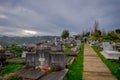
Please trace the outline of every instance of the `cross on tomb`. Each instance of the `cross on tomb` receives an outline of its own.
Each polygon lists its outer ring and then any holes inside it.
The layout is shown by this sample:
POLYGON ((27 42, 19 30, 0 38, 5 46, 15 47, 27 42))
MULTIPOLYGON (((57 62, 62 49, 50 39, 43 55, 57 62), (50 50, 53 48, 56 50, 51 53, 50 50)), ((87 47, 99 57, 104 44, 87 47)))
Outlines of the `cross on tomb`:
POLYGON ((26 58, 26 66, 34 66, 32 67, 39 66, 48 66, 50 62, 50 60, 49 53, 50 55, 49 49, 39 49, 35 52, 37 53, 29 53, 31 52, 27 53, 26 58))

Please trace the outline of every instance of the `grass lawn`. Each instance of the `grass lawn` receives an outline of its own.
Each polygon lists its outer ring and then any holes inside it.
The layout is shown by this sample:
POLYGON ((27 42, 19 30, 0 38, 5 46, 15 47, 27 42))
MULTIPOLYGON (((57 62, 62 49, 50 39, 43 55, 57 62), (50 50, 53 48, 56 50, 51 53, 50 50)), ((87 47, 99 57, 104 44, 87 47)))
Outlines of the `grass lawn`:
POLYGON ((82 45, 81 51, 77 57, 76 58, 74 62, 72 62, 74 63, 69 66, 69 70, 67 76, 66 77, 68 78, 64 80, 82 80, 83 64, 83 59, 84 47, 84 43, 82 43, 81 47, 82 45))
POLYGON ((68 54, 70 52, 70 48, 66 48, 64 51, 65 54, 68 54))
POLYGON ((19 69, 23 67, 25 65, 21 64, 8 63, 7 65, 6 63, 6 66, 4 70, 0 71, 0 76, 4 76, 4 75, 14 71, 19 69))
POLYGON ((108 60, 104 58, 104 57, 97 48, 96 46, 92 46, 92 47, 99 56, 104 63, 105 63, 112 73, 112 74, 116 76, 118 80, 120 80, 120 72, 118 72, 118 68, 120 68, 120 63, 117 63, 117 61, 113 59, 108 60))

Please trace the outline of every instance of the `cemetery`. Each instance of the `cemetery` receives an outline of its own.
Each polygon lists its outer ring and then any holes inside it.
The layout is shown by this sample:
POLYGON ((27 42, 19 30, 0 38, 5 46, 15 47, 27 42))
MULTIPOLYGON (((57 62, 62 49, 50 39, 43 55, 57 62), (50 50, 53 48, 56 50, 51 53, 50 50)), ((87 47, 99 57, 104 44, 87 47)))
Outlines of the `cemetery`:
MULTIPOLYGON (((50 79, 52 80, 57 76, 58 79, 60 76, 61 80, 64 79, 64 78, 66 75, 68 71, 67 67, 65 66, 69 65, 66 63, 72 64, 74 58, 72 56, 68 56, 65 54, 64 53, 62 49, 62 45, 56 44, 59 45, 55 47, 56 49, 55 51, 51 50, 48 46, 47 48, 45 47, 40 48, 35 51, 37 52, 30 52, 26 53, 26 67, 23 69, 17 71, 14 73, 18 74, 23 77, 27 79, 46 80, 50 80, 50 79), (51 69, 50 71, 48 70, 51 69), (33 74, 34 73, 36 74, 33 74), (54 75, 55 74, 57 75, 54 75)), ((76 49, 73 50, 76 51, 76 49)))
POLYGON ((0 80, 10 80, 7 78, 17 78, 21 80, 90 80, 88 79, 97 80, 118 80, 116 79, 120 80, 120 75, 119 77, 120 71, 120 43, 118 42, 109 41, 95 40, 89 40, 89 37, 84 36, 80 39, 68 38, 61 40, 63 39, 57 39, 57 37, 52 41, 39 42, 35 44, 36 43, 32 43, 22 46, 18 47, 20 46, 12 45, 11 47, 7 47, 5 50, 1 45, 0 48, 0 80))
MULTIPOLYGON (((1 50, 0 53, 0 70, 2 71, 6 70, 6 71, 10 69, 8 66, 15 66, 9 71, 11 72, 0 73, 0 75, 5 77, 0 77, 1 80, 7 79, 6 78, 6 73, 8 74, 8 76, 12 74, 17 75, 23 79, 28 80, 55 80, 53 79, 58 80, 75 79, 82 79, 82 75, 84 71, 83 66, 83 53, 84 49, 83 44, 80 40, 70 41, 72 40, 67 40, 67 42, 61 41, 57 40, 59 41, 48 43, 39 43, 35 45, 32 45, 24 46, 22 53, 21 52, 21 57, 17 57, 15 53, 9 54, 11 56, 8 56, 8 53, 10 53, 10 51, 1 50), (81 77, 72 77, 72 75, 73 73, 77 75, 79 73, 81 77), (81 71, 78 71, 72 67, 75 67, 79 69, 81 71), (81 64, 77 63, 80 61, 81 64), (73 72, 74 70, 76 72, 73 72)), ((98 51, 100 47, 102 50, 101 55, 103 55, 106 59, 114 59, 115 62, 112 62, 116 64, 120 63, 120 60, 119 43, 103 42, 96 41, 92 42, 91 40, 90 45, 91 47, 96 46, 96 48, 98 51)), ((117 70, 119 71, 119 66, 117 70)), ((111 61, 113 60, 109 60, 111 61)))
MULTIPOLYGON (((80 47, 80 41, 75 42, 75 41, 70 42, 69 45, 67 42, 67 46, 68 45, 72 46, 68 49, 63 42, 59 41, 58 41, 54 43, 56 44, 48 44, 50 43, 44 44, 36 44, 36 46, 31 45, 24 47, 24 48, 21 54, 21 57, 16 57, 14 53, 14 56, 7 58, 7 54, 5 53, 4 52, 5 58, 1 57, 0 58, 3 67, 4 66, 5 66, 5 70, 7 70, 7 65, 10 64, 16 64, 24 65, 17 69, 11 72, 12 73, 16 74, 20 76, 24 79, 30 80, 28 79, 39 80, 51 80, 58 79, 63 80, 66 76, 69 70, 68 67, 70 65, 74 62, 75 58, 79 53, 80 47), (64 53, 67 48, 67 53, 68 54, 64 53)), ((2 71, 4 71, 3 69, 2 71)), ((4 73, 3 75, 5 75, 4 73)))
POLYGON ((120 80, 120 0, 0 0, 0 80, 120 80))

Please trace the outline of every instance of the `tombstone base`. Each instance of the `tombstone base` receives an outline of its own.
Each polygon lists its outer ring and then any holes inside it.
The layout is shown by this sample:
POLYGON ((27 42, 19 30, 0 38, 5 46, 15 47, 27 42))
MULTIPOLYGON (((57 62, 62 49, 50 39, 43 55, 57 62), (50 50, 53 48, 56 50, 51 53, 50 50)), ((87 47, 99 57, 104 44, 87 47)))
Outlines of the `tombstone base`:
POLYGON ((101 54, 107 59, 118 59, 119 55, 120 57, 120 52, 114 51, 109 51, 105 50, 107 51, 102 51, 101 54))

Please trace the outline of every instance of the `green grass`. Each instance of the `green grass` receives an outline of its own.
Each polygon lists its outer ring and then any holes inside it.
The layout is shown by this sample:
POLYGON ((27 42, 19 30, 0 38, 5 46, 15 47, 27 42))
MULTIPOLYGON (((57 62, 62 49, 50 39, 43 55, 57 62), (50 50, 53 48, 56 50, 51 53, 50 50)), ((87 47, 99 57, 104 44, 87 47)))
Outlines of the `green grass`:
POLYGON ((21 64, 8 63, 7 65, 6 63, 6 66, 4 70, 0 71, 0 76, 4 76, 5 74, 9 74, 9 73, 17 70, 23 67, 25 65, 21 64))
POLYGON ((66 48, 64 51, 65 54, 68 54, 70 52, 70 48, 66 48))
POLYGON ((21 57, 22 53, 21 55, 23 49, 14 45, 11 46, 6 49, 12 51, 15 51, 16 55, 16 57, 21 57))
POLYGON ((120 68, 120 62, 119 64, 116 60, 112 59, 109 60, 105 59, 103 55, 102 56, 99 50, 98 50, 96 46, 92 46, 92 47, 99 56, 104 63, 105 63, 112 73, 114 75, 115 75, 118 80, 120 80, 120 72, 118 72, 118 68, 120 68))
POLYGON ((83 59, 84 47, 84 43, 82 43, 82 48, 80 53, 79 54, 76 58, 74 62, 72 62, 74 63, 69 66, 69 70, 67 76, 65 77, 68 77, 64 80, 82 80, 83 64, 83 59))

